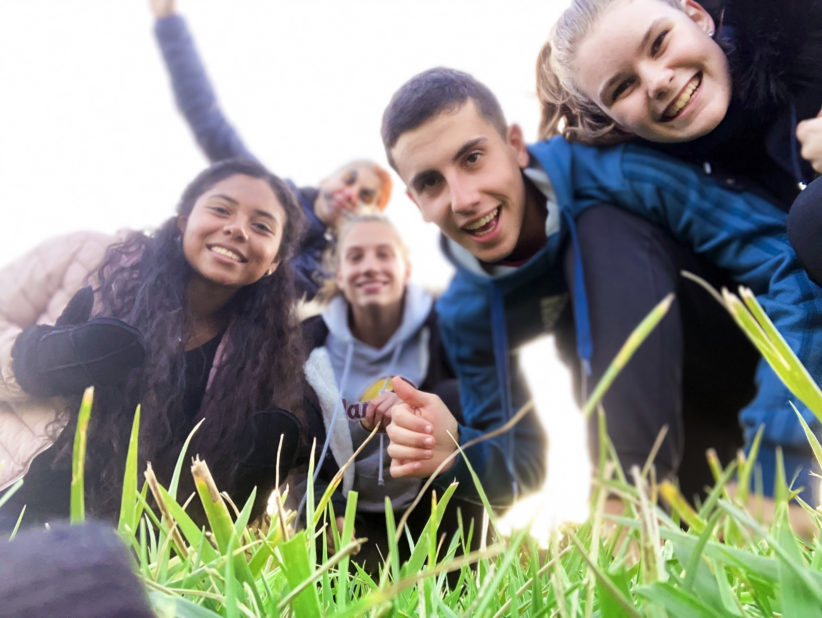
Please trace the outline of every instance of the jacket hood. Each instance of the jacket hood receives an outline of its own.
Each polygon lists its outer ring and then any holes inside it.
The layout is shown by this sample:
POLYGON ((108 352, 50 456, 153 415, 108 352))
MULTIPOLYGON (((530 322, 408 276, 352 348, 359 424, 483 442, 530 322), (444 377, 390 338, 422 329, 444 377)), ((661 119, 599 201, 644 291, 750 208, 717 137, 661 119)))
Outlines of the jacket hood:
POLYGON ((574 200, 572 182, 572 156, 569 144, 560 137, 529 146, 531 163, 522 173, 544 193, 549 204, 549 214, 546 220, 546 245, 520 266, 495 265, 490 268, 486 267, 466 249, 441 233, 440 246, 443 254, 454 266, 460 276, 480 285, 494 284, 504 291, 518 286, 533 275, 534 267, 557 263, 560 258, 560 250, 568 228, 573 225, 571 210, 574 200))
POLYGON ((376 349, 361 342, 354 337, 350 330, 348 322, 348 304, 344 297, 338 295, 331 301, 322 314, 322 318, 329 330, 329 335, 341 342, 349 343, 354 346, 354 354, 361 359, 369 362, 380 363, 385 363, 391 356, 396 347, 414 336, 424 324, 432 308, 433 298, 425 290, 413 284, 408 284, 403 299, 404 305, 402 319, 400 326, 382 348, 376 349))
POLYGON ((774 104, 779 105, 793 98, 796 90, 819 85, 822 69, 819 54, 822 47, 822 3, 818 0, 792 0, 788 2, 775 2, 771 0, 729 0, 720 6, 718 41, 725 48, 734 82, 734 94, 750 108, 758 109, 774 104))

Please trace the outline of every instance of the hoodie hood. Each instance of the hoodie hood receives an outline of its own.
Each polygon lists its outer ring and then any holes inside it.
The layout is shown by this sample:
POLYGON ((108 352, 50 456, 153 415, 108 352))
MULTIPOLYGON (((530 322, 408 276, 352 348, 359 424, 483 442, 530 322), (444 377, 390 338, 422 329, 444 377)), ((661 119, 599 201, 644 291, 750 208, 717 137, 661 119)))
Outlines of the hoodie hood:
MULTIPOLYGON (((348 322, 348 302, 340 295, 336 296, 323 312, 322 317, 329 330, 326 346, 341 353, 348 345, 354 346, 352 363, 383 366, 383 371, 389 369, 385 365, 389 363, 397 347, 414 338, 425 322, 433 306, 433 297, 420 287, 409 283, 404 294, 402 320, 399 327, 382 348, 374 348, 356 339, 351 332, 348 322)), ((401 374, 419 384, 424 375, 411 377, 419 371, 413 369, 408 376, 397 368, 392 372, 401 374)))
MULTIPOLYGON (((387 388, 389 379, 394 375, 401 375, 416 385, 422 384, 428 372, 430 357, 429 347, 430 333, 426 323, 433 306, 433 298, 418 286, 408 285, 405 292, 402 321, 392 337, 378 350, 354 338, 348 324, 348 304, 342 296, 335 297, 321 315, 329 331, 324 345, 336 379, 345 419, 354 450, 370 435, 357 420, 365 411, 368 402, 387 388)), ((387 473, 388 457, 383 453, 386 443, 382 434, 366 445, 355 464, 353 485, 359 493, 358 509, 371 512, 383 512, 385 497, 390 497, 394 510, 407 506, 415 497, 420 485, 420 479, 394 479, 387 473)), ((334 422, 335 431, 340 431, 339 424, 334 422)))

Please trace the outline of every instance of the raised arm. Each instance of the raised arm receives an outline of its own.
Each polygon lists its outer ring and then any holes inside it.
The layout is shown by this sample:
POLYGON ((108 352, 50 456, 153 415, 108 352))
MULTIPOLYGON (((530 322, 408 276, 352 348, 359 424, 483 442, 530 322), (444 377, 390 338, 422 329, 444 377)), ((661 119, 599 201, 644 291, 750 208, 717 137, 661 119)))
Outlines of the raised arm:
POLYGON ((150 8, 157 18, 154 30, 169 76, 177 105, 206 156, 212 162, 233 157, 255 158, 247 148, 237 132, 220 109, 215 92, 183 18, 175 12, 175 0, 150 0, 150 8))

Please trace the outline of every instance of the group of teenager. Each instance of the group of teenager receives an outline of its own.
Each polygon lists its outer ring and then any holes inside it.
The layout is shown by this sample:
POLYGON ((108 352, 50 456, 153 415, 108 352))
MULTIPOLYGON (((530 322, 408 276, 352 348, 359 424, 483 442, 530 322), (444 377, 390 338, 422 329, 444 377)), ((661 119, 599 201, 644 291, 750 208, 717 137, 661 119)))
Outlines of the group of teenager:
MULTIPOLYGON (((805 500, 814 501, 814 457, 791 405, 819 432, 819 421, 785 387, 710 295, 680 273, 687 270, 717 285, 747 285, 816 380, 822 375, 822 184, 814 178, 822 169, 821 3, 811 0, 782 5, 756 0, 698 4, 692 0, 574 0, 554 27, 536 65, 543 141, 528 146, 519 126, 508 124, 492 91, 465 72, 437 67, 410 78, 394 95, 383 114, 382 135, 386 156, 424 218, 440 227, 442 251, 455 267, 453 280, 439 299, 409 282, 410 264, 402 236, 381 213, 391 194, 391 176, 374 161, 352 160, 309 189, 272 175, 255 158, 224 116, 187 28, 171 0, 153 0, 155 31, 179 108, 212 164, 185 188, 175 213, 155 231, 111 236, 86 232, 48 241, 0 271, 0 486, 25 481, 0 512, 3 525, 13 524, 24 504, 29 524, 68 515, 72 443, 81 393, 95 385, 86 469, 87 506, 96 517, 115 517, 134 409, 141 404, 139 455, 167 483, 182 445, 199 421, 188 452, 205 458, 219 486, 241 505, 257 487, 255 514, 287 472, 299 503, 310 486, 318 496, 357 450, 332 499, 339 531, 349 491, 358 495, 355 531, 385 553, 385 498, 399 515, 415 500, 426 478, 438 471, 432 491, 459 482, 442 528, 450 534, 476 523, 472 543, 479 539, 480 502, 472 470, 494 507, 502 509, 544 482, 548 443, 536 412, 528 412, 513 428, 482 441, 474 440, 503 426, 531 397, 519 367, 518 347, 542 333, 552 333, 583 398, 591 391, 633 328, 670 291, 677 295, 670 311, 621 372, 603 400, 609 439, 623 468, 644 465, 664 427, 668 430, 654 460, 658 478, 676 478, 689 496, 711 483, 704 449, 714 447, 727 462, 761 430, 756 486, 772 496, 780 456, 787 478, 805 500), (323 301, 322 313, 300 323, 296 309, 301 298, 323 301), (315 479, 306 478, 312 444, 317 461, 315 479)), ((424 499, 407 520, 413 535, 426 524, 431 502, 424 499)), ((592 425, 589 448, 596 453, 598 433, 592 425)))

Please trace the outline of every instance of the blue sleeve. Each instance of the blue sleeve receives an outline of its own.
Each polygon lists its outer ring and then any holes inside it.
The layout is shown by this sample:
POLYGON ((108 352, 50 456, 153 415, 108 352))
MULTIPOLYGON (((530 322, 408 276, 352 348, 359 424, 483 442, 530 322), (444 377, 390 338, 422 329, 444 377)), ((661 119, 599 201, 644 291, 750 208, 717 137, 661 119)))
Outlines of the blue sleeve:
POLYGON ((294 276, 295 285, 298 296, 304 296, 307 301, 314 299, 321 288, 324 281, 331 277, 325 271, 322 262, 322 253, 311 247, 307 247, 294 257, 291 264, 294 276))
POLYGON ((248 150, 235 129, 227 120, 219 106, 216 95, 183 18, 178 15, 172 15, 155 21, 155 34, 170 77, 172 88, 178 108, 186 120, 201 148, 211 162, 234 157, 256 159, 248 150))
MULTIPOLYGON (((489 329, 490 319, 487 308, 477 304, 475 297, 452 282, 451 288, 438 300, 437 309, 443 344, 458 378, 464 424, 459 424, 459 441, 461 446, 471 440, 497 428, 504 423, 501 393, 493 356, 489 329)), ((510 506, 512 499, 512 481, 517 481, 520 495, 539 489, 544 481, 546 464, 546 442, 543 428, 535 412, 531 412, 513 428, 514 455, 513 460, 513 479, 508 468, 506 455, 509 449, 509 436, 505 434, 484 441, 467 449, 465 453, 493 506, 510 506)), ((459 484, 457 495, 468 500, 478 502, 477 490, 464 459, 460 456, 452 467, 438 478, 438 484, 446 485, 455 479, 459 484)))
MULTIPOLYGON (((784 212, 759 197, 727 188, 697 168, 637 147, 624 147, 590 156, 580 149, 581 158, 574 158, 574 188, 576 201, 580 204, 611 198, 619 204, 668 228, 679 240, 729 273, 737 283, 749 287, 788 344, 816 381, 822 376, 822 288, 814 284, 799 264, 787 238, 784 212)), ((765 426, 759 460, 765 480, 773 477, 775 450, 780 447, 793 469, 785 469, 789 480, 795 474, 806 481, 814 460, 804 433, 789 402, 793 402, 813 430, 820 434, 820 423, 814 414, 789 391, 763 358, 756 371, 757 395, 739 414, 748 447, 760 426, 765 426)), ((772 484, 762 487, 767 492, 772 492, 772 484)))

